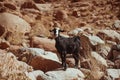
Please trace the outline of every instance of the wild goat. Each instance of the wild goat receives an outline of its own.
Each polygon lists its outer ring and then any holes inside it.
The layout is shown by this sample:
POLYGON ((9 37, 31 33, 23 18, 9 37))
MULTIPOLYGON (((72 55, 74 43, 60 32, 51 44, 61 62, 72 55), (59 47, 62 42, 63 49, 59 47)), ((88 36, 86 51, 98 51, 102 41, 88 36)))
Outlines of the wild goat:
POLYGON ((119 53, 114 54, 114 51, 120 52, 120 44, 116 44, 118 45, 112 45, 111 49, 107 57, 109 60, 115 61, 116 59, 120 59, 120 53, 118 54, 119 53))
POLYGON ((55 46, 57 50, 60 54, 61 59, 62 61, 62 65, 64 68, 65 71, 67 67, 66 62, 66 54, 72 54, 73 57, 75 61, 75 67, 78 68, 79 59, 80 45, 80 40, 79 36, 75 36, 71 38, 67 38, 60 36, 60 32, 64 32, 64 30, 60 30, 59 28, 55 28, 52 30, 49 31, 52 32, 53 32, 55 37, 55 42, 56 40, 55 46))

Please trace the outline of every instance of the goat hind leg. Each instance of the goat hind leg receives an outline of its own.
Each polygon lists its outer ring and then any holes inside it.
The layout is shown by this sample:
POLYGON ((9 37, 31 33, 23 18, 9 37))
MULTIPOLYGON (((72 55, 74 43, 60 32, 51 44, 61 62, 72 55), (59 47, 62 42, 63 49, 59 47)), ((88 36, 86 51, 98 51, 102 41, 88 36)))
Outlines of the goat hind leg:
POLYGON ((78 68, 79 58, 79 54, 73 54, 73 57, 75 61, 75 68, 78 68))

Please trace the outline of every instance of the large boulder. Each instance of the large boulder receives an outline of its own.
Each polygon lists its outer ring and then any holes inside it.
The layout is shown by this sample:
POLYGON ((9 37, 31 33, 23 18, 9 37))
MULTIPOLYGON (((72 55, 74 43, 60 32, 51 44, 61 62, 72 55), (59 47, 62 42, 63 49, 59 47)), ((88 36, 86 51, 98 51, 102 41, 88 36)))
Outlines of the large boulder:
POLYGON ((113 30, 100 30, 97 34, 98 36, 104 40, 115 41, 116 42, 120 41, 120 34, 117 32, 113 30))
POLYGON ((19 44, 23 42, 25 34, 30 32, 31 28, 29 24, 24 20, 18 16, 8 13, 0 13, 0 19, 1 17, 0 22, 0 27, 1 25, 0 29, 1 27, 2 29, 1 37, 5 37, 11 44, 19 44))
POLYGON ((90 41, 90 42, 93 46, 101 44, 105 44, 105 43, 102 39, 97 36, 93 36, 95 35, 91 36, 88 36, 88 37, 90 41))
POLYGON ((23 62, 17 60, 17 58, 11 53, 0 53, 0 66, 1 64, 0 69, 1 73, 0 74, 0 80, 10 79, 11 80, 15 80, 20 79, 18 80, 22 79, 25 80, 29 80, 31 79, 27 77, 25 73, 28 72, 32 71, 32 67, 23 62))
POLYGON ((84 34, 80 36, 81 40, 81 44, 84 46, 85 45, 84 42, 87 41, 87 42, 91 47, 92 49, 96 51, 96 50, 98 46, 98 45, 102 45, 106 43, 99 37, 95 35, 88 35, 84 34))
POLYGON ((18 58, 18 60, 24 61, 25 62, 32 66, 35 70, 41 70, 45 72, 48 71, 56 69, 62 67, 60 62, 56 54, 51 52, 45 51, 43 49, 33 48, 21 48, 20 51, 21 53, 19 54, 21 54, 18 58), (48 65, 49 64, 51 65, 48 65))
POLYGON ((56 52, 55 44, 55 40, 53 40, 46 38, 36 37, 32 37, 31 40, 31 44, 30 42, 31 47, 34 47, 41 48, 48 51, 56 52))
POLYGON ((66 71, 60 70, 53 71, 49 71, 45 73, 39 70, 37 70, 30 72, 26 74, 30 79, 35 80, 84 80, 85 76, 84 75, 80 70, 72 68, 68 68, 66 71))
POLYGON ((56 71, 51 71, 44 73, 48 76, 49 80, 84 80, 85 76, 80 70, 72 68, 67 68, 67 70, 65 71, 60 71, 62 70, 56 71))
POLYGON ((32 58, 31 62, 28 64, 30 65, 36 70, 41 70, 45 72, 48 71, 54 70, 63 66, 60 65, 62 64, 55 61, 48 59, 46 59, 40 56, 34 56, 36 57, 32 58))

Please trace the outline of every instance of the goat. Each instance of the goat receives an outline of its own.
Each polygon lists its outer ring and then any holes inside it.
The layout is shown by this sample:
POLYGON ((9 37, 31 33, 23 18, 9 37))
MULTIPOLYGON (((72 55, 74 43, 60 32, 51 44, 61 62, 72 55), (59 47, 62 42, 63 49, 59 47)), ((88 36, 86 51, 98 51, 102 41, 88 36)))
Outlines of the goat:
POLYGON ((55 28, 52 30, 49 31, 52 32, 53 32, 55 37, 55 42, 56 40, 55 46, 57 50, 60 55, 62 61, 62 65, 64 68, 65 71, 67 69, 66 60, 66 54, 72 54, 73 57, 75 61, 75 67, 78 68, 79 59, 80 45, 80 37, 79 36, 75 36, 71 38, 67 38, 62 36, 60 36, 60 32, 64 32, 64 30, 60 30, 59 28, 55 28))

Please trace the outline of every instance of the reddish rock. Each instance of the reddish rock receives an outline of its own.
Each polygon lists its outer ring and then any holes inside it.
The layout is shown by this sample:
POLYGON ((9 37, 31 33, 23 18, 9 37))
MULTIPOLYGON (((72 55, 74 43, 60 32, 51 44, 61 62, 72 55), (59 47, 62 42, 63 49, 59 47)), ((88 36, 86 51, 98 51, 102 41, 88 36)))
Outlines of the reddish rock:
POLYGON ((51 52, 45 51, 43 49, 35 48, 21 48, 20 47, 19 52, 18 60, 25 62, 32 66, 34 69, 39 70, 39 69, 45 72, 51 70, 53 70, 57 68, 61 67, 61 64, 56 54, 51 52), (48 65, 49 64, 51 65, 48 65))
POLYGON ((120 80, 120 78, 115 78, 115 80, 120 80))
POLYGON ((6 49, 10 47, 10 43, 6 41, 1 41, 0 44, 0 49, 6 49))
POLYGON ((18 8, 13 4, 9 3, 4 3, 4 6, 10 9, 15 10, 18 8))
POLYGON ((29 64, 36 70, 41 70, 45 72, 48 71, 54 70, 58 68, 62 67, 61 64, 55 61, 43 58, 44 57, 37 56, 33 58, 29 64))
POLYGON ((24 2, 21 6, 21 9, 27 8, 31 8, 35 9, 39 10, 38 9, 33 1, 26 1, 28 2, 24 2))
POLYGON ((66 20, 68 17, 67 12, 63 10, 59 10, 54 13, 54 18, 55 16, 56 20, 66 20))

